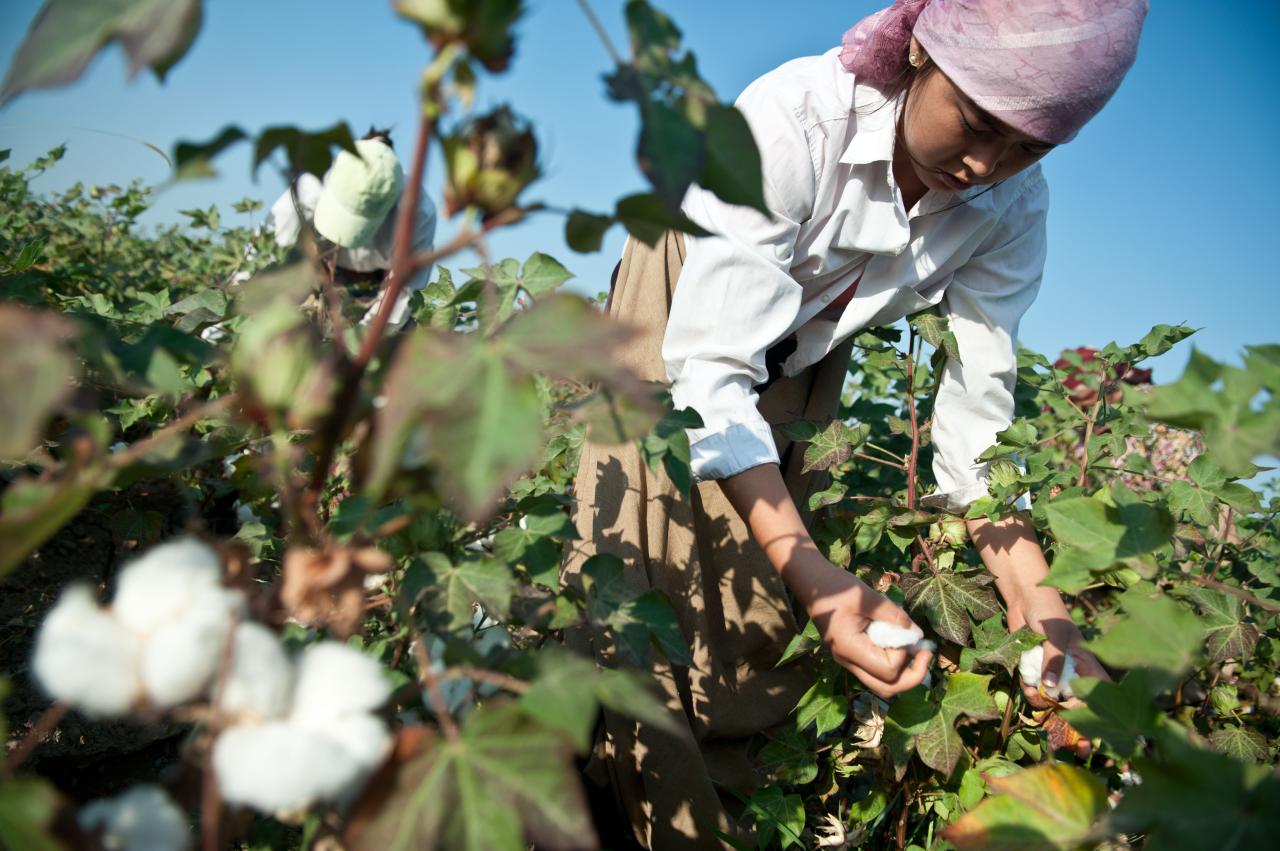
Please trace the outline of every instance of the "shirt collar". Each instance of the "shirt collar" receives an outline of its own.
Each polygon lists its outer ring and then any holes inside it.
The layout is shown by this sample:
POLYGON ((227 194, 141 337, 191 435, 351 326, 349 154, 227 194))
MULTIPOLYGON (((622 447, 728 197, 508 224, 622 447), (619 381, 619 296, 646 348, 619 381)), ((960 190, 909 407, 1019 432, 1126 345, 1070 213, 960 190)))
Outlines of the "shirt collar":
POLYGON ((869 84, 854 80, 852 117, 856 129, 840 160, 842 164, 863 165, 878 161, 892 161, 896 134, 896 120, 901 107, 902 93, 889 100, 880 90, 869 84))

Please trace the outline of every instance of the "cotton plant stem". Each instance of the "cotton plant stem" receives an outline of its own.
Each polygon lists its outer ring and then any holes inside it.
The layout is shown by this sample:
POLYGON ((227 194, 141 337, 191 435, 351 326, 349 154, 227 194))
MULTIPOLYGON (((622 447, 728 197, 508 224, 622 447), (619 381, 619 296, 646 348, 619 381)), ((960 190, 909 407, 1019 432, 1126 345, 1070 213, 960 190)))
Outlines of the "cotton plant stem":
MULTIPOLYGON (((1191 576, 1191 580, 1203 586, 1222 591, 1269 612, 1280 613, 1280 604, 1265 600, 1239 588, 1224 583, 1210 576, 1191 576)), ((1188 578, 1186 574, 1176 573, 1179 577, 1188 578)))
POLYGON ((419 668, 419 678, 427 693, 438 722, 445 737, 451 741, 457 741, 460 737, 459 729, 440 690, 440 677, 432 671, 432 661, 423 635, 414 628, 413 649, 419 668))
POLYGON ((441 680, 464 678, 495 685, 512 692, 522 694, 530 690, 531 684, 524 680, 499 672, 468 665, 457 665, 447 668, 437 676, 441 680))
POLYGON ((596 15, 585 0, 578 0, 578 4, 603 43, 610 56, 616 65, 622 66, 626 64, 618 51, 613 44, 607 32, 596 15))
POLYGON ((414 256, 410 240, 421 195, 421 186, 425 172, 426 156, 435 126, 434 109, 424 109, 420 122, 412 163, 410 180, 399 203, 395 233, 395 243, 390 281, 382 296, 382 302, 362 342, 359 352, 346 371, 332 409, 319 431, 319 448, 316 462, 304 499, 304 510, 314 515, 318 512, 321 493, 327 480, 336 450, 350 413, 355 406, 361 381, 389 321, 390 314, 409 275, 414 256))
POLYGON ((1092 407, 1087 417, 1086 427, 1082 442, 1083 454, 1080 471, 1077 481, 1077 487, 1084 487, 1089 463, 1088 455, 1089 455, 1088 445, 1094 429, 1097 416, 1105 399, 1106 384, 1099 391, 1099 396, 1092 407))

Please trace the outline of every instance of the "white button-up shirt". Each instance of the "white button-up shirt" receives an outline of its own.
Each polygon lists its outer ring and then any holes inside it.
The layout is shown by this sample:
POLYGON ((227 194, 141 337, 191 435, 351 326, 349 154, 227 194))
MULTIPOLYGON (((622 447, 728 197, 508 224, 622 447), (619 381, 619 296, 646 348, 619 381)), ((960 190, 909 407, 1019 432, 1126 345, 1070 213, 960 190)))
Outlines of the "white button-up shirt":
POLYGON ((796 334, 797 349, 783 364, 788 377, 816 363, 846 338, 868 327, 894 322, 907 315, 939 304, 958 342, 961 362, 947 361, 936 400, 932 435, 938 492, 928 503, 958 512, 986 493, 986 466, 974 460, 1012 420, 1018 323, 1039 289, 1046 252, 1047 185, 1036 165, 993 187, 977 187, 961 193, 928 192, 908 213, 892 172, 896 117, 902 97, 887 102, 880 90, 859 82, 838 62, 839 47, 823 55, 792 60, 753 82, 737 100, 761 151, 765 199, 773 220, 747 207, 728 205, 694 185, 684 199, 683 212, 714 235, 686 240, 686 257, 671 308, 662 351, 676 406, 696 408, 705 427, 690 430, 693 474, 701 480, 723 478, 779 458, 769 427, 757 409, 756 386, 767 379, 765 351, 777 341, 796 334), (862 275, 855 294, 837 320, 821 311, 862 275))

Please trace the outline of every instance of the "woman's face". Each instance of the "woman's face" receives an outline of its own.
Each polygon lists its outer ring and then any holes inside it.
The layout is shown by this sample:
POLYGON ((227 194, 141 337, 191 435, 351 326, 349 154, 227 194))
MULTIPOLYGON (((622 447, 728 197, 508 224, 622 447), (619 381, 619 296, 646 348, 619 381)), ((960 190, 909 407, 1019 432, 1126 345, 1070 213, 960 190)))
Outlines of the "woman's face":
POLYGON ((918 179, 928 188, 939 191, 959 192, 973 185, 991 184, 1006 179, 1036 162, 1054 147, 1010 128, 980 109, 936 67, 910 89, 897 142, 904 148, 918 179))

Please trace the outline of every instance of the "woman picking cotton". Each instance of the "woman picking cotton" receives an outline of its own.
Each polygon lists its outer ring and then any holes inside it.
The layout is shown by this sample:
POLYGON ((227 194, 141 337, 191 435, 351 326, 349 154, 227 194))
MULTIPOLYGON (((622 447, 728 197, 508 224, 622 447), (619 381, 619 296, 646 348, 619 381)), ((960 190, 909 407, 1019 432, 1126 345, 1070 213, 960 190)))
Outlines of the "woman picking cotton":
MULTIPOLYGON (((802 471, 804 454, 777 429, 782 423, 834 418, 857 332, 938 305, 959 343, 960 358, 948 360, 940 380, 932 431, 936 488, 925 504, 959 515, 986 493, 987 466, 975 460, 1012 421, 1018 324, 1040 287, 1046 251, 1047 187, 1037 160, 1067 141, 1110 99, 1134 59, 1146 0, 917 0, 896 3, 859 23, 827 54, 790 61, 753 82, 737 100, 760 149, 768 215, 726 204, 698 186, 688 192, 682 210, 713 235, 695 238, 669 232, 653 249, 629 239, 617 272, 608 312, 647 331, 624 359, 643 378, 671 381, 675 405, 698 410, 704 426, 689 430, 695 487, 688 499, 664 478, 651 476, 633 449, 586 444, 576 484, 580 545, 565 562, 565 580, 577 584, 586 559, 599 552, 620 557, 632 590, 662 589, 671 600, 695 661, 689 668, 656 661, 651 666, 681 732, 673 736, 607 712, 586 775, 607 786, 636 839, 648 848, 720 848, 718 834, 741 835, 725 804, 759 785, 748 758, 752 737, 782 722, 814 680, 806 661, 774 666, 800 623, 811 617, 834 658, 875 693, 888 699, 922 683, 932 656, 927 649, 879 646, 867 630, 877 621, 909 631, 913 626, 905 611, 823 556, 811 539, 803 506, 826 483, 802 471)), ((1040 672, 1045 689, 1057 689, 1068 655, 1080 675, 1104 677, 1055 590, 1038 585, 1048 568, 1029 517, 1016 512, 1004 520, 967 520, 968 531, 1007 606, 1010 630, 1026 625, 1047 636, 1040 672)), ((608 665, 619 664, 609 634, 576 632, 567 640, 608 665)))
MULTIPOLYGON (((406 175, 393 149, 389 131, 372 130, 355 144, 356 152, 340 151, 323 179, 303 173, 272 206, 263 226, 281 246, 295 246, 304 228, 314 229, 323 256, 333 268, 335 283, 351 288, 384 284, 392 269, 397 213, 406 175)), ((415 253, 425 253, 433 247, 437 218, 435 206, 424 191, 414 221, 412 243, 415 253)), ((389 315, 389 327, 400 328, 408 319, 408 304, 413 293, 427 285, 433 267, 428 263, 417 271, 401 292, 389 315)), ((368 324, 381 308, 381 292, 369 307, 360 323, 368 324)))

